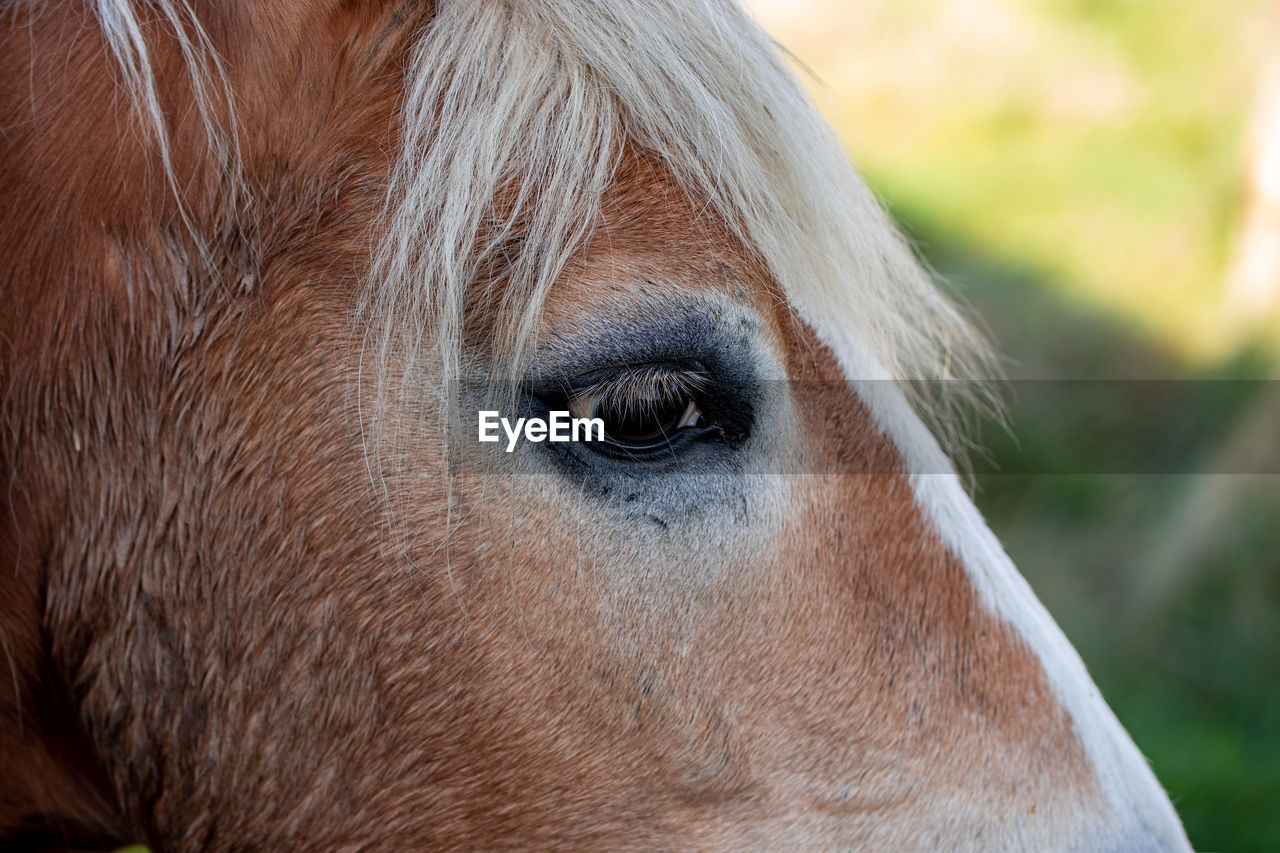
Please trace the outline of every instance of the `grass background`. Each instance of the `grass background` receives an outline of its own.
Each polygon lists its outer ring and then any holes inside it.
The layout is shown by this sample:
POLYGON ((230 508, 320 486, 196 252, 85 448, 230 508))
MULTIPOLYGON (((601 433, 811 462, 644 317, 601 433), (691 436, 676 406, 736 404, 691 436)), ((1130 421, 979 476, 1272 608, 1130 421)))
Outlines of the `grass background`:
MULTIPOLYGON (((1277 376, 1280 334, 1275 314, 1239 317, 1224 308, 1225 277, 1243 213, 1247 133, 1270 8, 1254 0, 757 0, 750 4, 767 28, 816 75, 815 95, 871 183, 932 264, 975 307, 1010 360, 1011 376, 1041 379, 1199 379, 1181 387, 1188 416, 1208 416, 1211 427, 1183 470, 1250 470, 1222 460, 1275 456, 1280 426, 1280 390, 1228 380, 1277 376)), ((1081 474, 979 475, 977 501, 1021 569, 1079 651, 1102 690, 1170 793, 1197 850, 1280 851, 1280 476, 1081 474)), ((1099 432, 1100 413, 1050 399, 1033 408, 1013 402, 1013 439, 988 430, 993 461, 1016 449, 1022 470, 1088 471, 1100 452, 1153 440, 1182 417, 1141 430, 1099 432)))

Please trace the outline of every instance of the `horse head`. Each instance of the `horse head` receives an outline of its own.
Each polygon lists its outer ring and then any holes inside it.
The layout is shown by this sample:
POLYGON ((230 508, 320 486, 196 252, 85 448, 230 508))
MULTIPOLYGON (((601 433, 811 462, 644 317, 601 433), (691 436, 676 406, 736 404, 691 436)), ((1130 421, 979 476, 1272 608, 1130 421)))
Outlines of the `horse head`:
POLYGON ((6 3, 3 16, 3 401, 0 632, 13 689, 0 690, 1 836, 42 844, 146 841, 163 850, 559 847, 1174 850, 1187 844, 1169 801, 1064 638, 981 519, 944 451, 963 397, 985 400, 990 351, 912 256, 767 38, 739 11, 722 2, 530 0, 227 4, 101 0, 92 4, 6 3), (601 441, 479 443, 476 416, 486 407, 518 419, 567 410, 604 423, 601 441), (913 393, 904 380, 932 380, 939 393, 913 393))

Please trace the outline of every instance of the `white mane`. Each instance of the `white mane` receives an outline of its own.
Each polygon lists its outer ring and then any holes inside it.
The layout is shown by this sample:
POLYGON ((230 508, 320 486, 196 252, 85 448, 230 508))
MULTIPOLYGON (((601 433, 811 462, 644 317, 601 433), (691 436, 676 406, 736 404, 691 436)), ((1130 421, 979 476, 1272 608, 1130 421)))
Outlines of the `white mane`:
POLYGON ((565 264, 586 238, 624 141, 630 139, 665 162, 681 182, 713 207, 747 245, 759 252, 801 316, 826 340, 838 324, 862 341, 870 357, 858 379, 976 379, 993 366, 984 344, 922 268, 847 160, 840 146, 769 39, 733 4, 708 0, 639 0, 589 4, 550 0, 478 3, 444 0, 413 52, 401 161, 394 178, 389 236, 378 251, 369 286, 369 309, 383 321, 378 352, 383 361, 396 351, 416 364, 422 341, 433 341, 447 377, 456 369, 463 299, 476 271, 521 219, 525 239, 508 276, 513 320, 499 349, 518 364, 533 337, 539 309, 565 264), (502 187, 515 187, 519 203, 493 227, 493 195, 502 187))
MULTIPOLYGON (((535 338, 539 312, 559 274, 588 236, 624 144, 630 141, 661 159, 694 196, 705 201, 765 261, 797 311, 823 339, 851 336, 866 354, 851 379, 977 379, 990 374, 993 362, 983 342, 925 271, 849 164, 838 142, 771 41, 734 4, 713 0, 620 0, 590 4, 565 0, 441 0, 412 51, 405 94, 400 156, 391 178, 385 226, 373 260, 361 310, 380 377, 392 362, 407 375, 430 376, 431 387, 443 388, 459 372, 464 299, 501 251, 507 324, 494 347, 516 369, 535 338), (495 206, 498 193, 513 203, 495 206)), ((144 42, 129 0, 98 0, 99 17, 132 92, 168 155, 144 42)), ((199 99, 211 88, 207 40, 183 0, 161 0, 162 12, 181 37, 199 99)), ((950 424, 946 399, 916 400, 934 424, 950 424)), ((960 390, 985 394, 984 385, 965 382, 960 390)))

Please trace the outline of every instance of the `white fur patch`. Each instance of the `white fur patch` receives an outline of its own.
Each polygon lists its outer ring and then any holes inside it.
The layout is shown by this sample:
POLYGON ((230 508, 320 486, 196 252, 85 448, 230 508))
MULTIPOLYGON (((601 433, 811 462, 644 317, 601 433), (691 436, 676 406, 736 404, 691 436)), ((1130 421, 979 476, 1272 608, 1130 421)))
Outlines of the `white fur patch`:
POLYGON ((1051 689, 1072 722, 1093 769, 1104 797, 1114 812, 1114 836, 1117 849, 1127 849, 1138 838, 1167 850, 1191 849, 1171 803, 1147 763, 1103 699, 1080 658, 1003 549, 966 492, 941 449, 894 382, 876 381, 886 375, 837 318, 825 313, 810 321, 821 339, 831 347, 871 415, 899 450, 911 479, 916 500, 948 548, 961 561, 982 603, 1015 630, 1040 662, 1051 689))

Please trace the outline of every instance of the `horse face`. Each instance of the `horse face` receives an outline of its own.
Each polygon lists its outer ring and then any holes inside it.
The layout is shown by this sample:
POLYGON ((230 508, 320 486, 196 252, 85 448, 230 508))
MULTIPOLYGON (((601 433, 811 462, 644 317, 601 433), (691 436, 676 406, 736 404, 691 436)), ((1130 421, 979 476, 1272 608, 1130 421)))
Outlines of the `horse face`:
MULTIPOLYGON (((540 797, 539 822, 554 820, 559 797, 571 823, 588 824, 583 808, 648 827, 655 813, 680 846, 738 847, 756 844, 987 849, 1004 845, 1070 849, 1162 849, 1163 841, 1143 793, 1118 803, 1098 775, 1119 772, 1143 780, 1147 769, 1114 752, 1102 768, 1081 738, 1081 726, 1050 683, 1053 645, 1033 646, 1017 621, 982 601, 977 581, 928 513, 905 455, 848 382, 832 351, 797 317, 761 264, 691 200, 658 164, 632 158, 610 191, 594 238, 545 306, 539 354, 529 368, 531 388, 574 386, 571 377, 658 364, 697 365, 706 379, 691 396, 710 418, 741 417, 710 438, 674 444, 656 459, 527 442, 497 462, 486 456, 456 474, 457 547, 441 541, 438 526, 415 542, 413 563, 452 577, 460 607, 495 693, 480 704, 502 718, 489 731, 556 733, 557 750, 521 765, 540 797), (589 806, 563 787, 567 777, 588 779, 589 806)), ((466 760, 475 773, 492 780, 505 771, 466 760)))
MULTIPOLYGON (((353 323, 408 89, 401 72, 430 10, 340 7, 205 19, 236 98, 241 165, 256 206, 229 218, 199 121, 174 127, 170 155, 191 207, 182 221, 144 134, 67 135, 65 123, 11 123, 15 156, 39 156, 42 169, 7 177, 6 191, 70 213, 73 229, 48 228, 4 246, 17 300, 3 330, 11 345, 5 457, 16 494, 0 540, 18 571, 5 578, 5 628, 24 689, 0 708, 13 721, 44 705, 57 709, 29 728, 6 727, 0 746, 22 769, 0 812, 0 829, 47 825, 72 835, 205 849, 490 846, 1173 849, 1185 843, 1165 798, 1058 632, 1016 576, 950 475, 928 462, 936 448, 890 385, 850 382, 850 342, 817 332, 756 250, 660 159, 626 144, 584 241, 555 280, 515 376, 494 343, 504 283, 501 260, 483 265, 469 286, 461 366, 447 395, 422 394, 432 377, 404 366, 371 383, 363 316, 353 323), (514 417, 572 405, 602 387, 646 412, 642 379, 658 376, 700 415, 659 451, 522 442, 511 453, 471 439, 497 375, 514 380, 496 398, 514 417), (186 229, 213 234, 214 258, 201 260, 186 229)), ((38 80, 113 79, 102 40, 63 38, 96 23, 60 10, 29 22, 44 41, 14 38, 8 62, 29 62, 38 80)), ((165 104, 191 105, 181 50, 162 26, 147 29, 165 104)), ((76 121, 112 130, 125 102, 85 95, 74 98, 76 121)), ((21 116, 26 90, 4 112, 21 116)))

